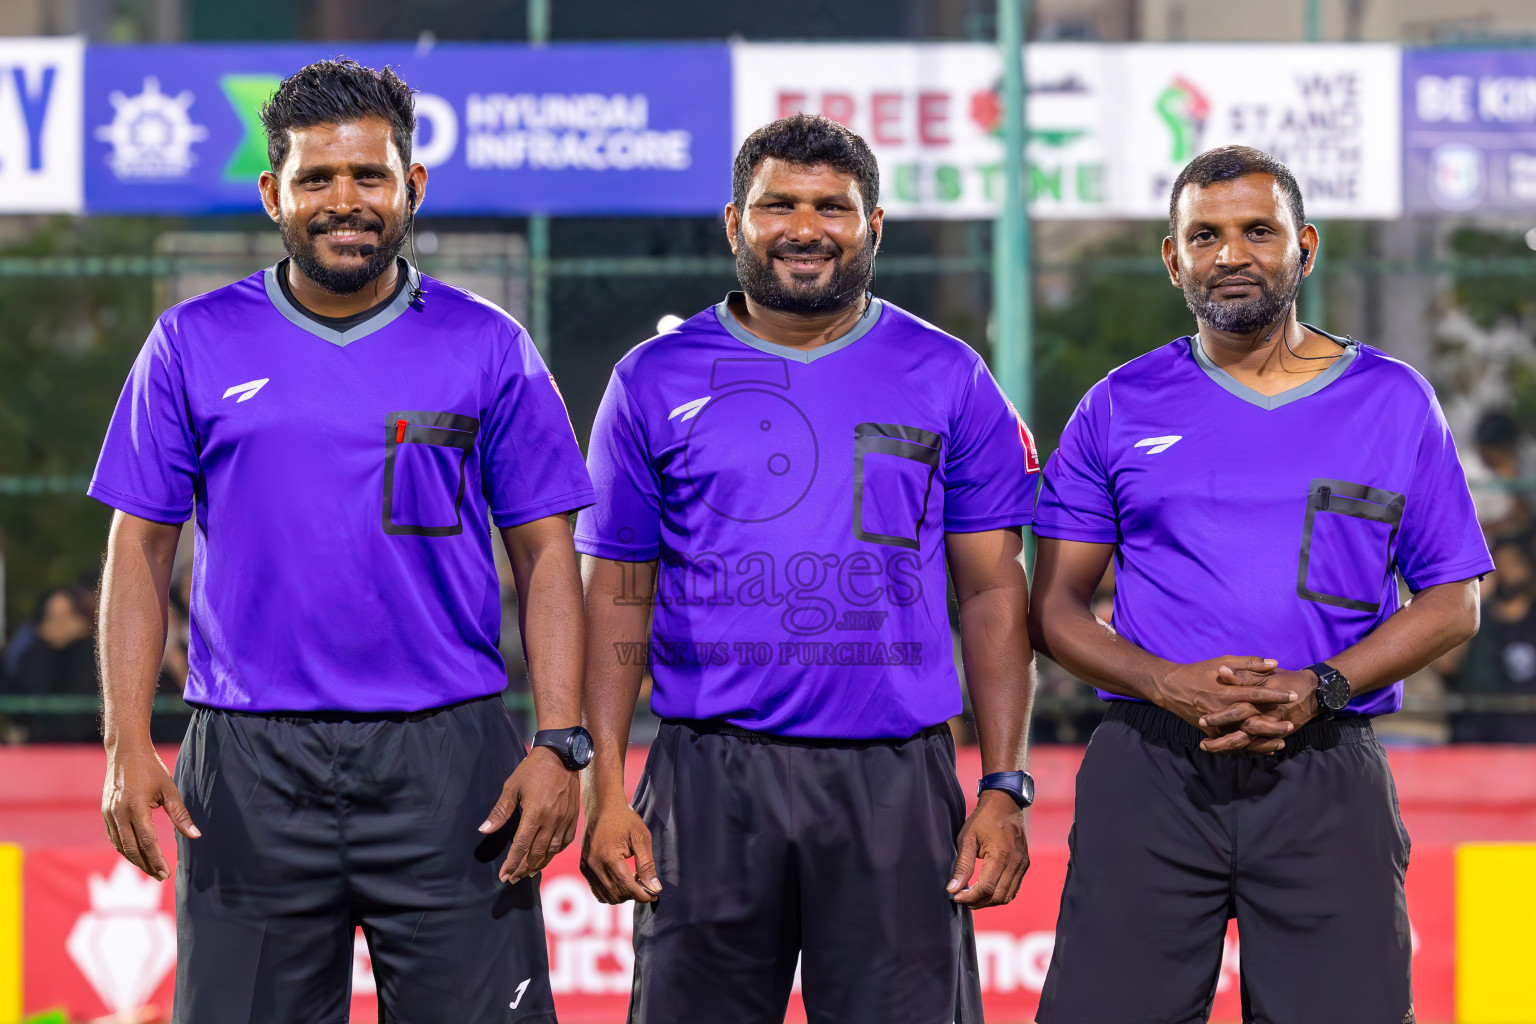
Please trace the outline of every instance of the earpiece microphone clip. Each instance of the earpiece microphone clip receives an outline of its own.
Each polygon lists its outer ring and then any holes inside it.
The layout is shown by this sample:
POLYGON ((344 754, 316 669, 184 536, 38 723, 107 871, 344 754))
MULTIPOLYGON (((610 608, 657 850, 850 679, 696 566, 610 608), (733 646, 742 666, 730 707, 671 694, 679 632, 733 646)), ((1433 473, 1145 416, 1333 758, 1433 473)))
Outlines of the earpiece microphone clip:
MULTIPOLYGON (((419 259, 416 255, 414 236, 414 216, 417 205, 417 194, 413 183, 407 182, 408 213, 409 221, 408 231, 412 252, 411 269, 416 275, 416 281, 412 284, 411 305, 422 305, 422 291, 420 283, 419 259)), ((363 243, 358 248, 358 254, 366 258, 373 256, 377 251, 377 247, 371 243, 363 243)))

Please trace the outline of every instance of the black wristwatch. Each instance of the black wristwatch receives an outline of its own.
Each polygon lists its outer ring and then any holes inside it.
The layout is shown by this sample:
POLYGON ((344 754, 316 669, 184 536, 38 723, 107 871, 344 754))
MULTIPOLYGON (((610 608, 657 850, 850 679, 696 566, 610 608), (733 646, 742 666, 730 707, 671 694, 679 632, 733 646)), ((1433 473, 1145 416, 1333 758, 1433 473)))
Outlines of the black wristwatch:
POLYGON ((1021 809, 1030 807, 1035 800, 1035 786, 1033 778, 1027 771, 1006 771, 988 774, 981 778, 978 788, 978 797, 984 792, 990 789, 1002 790, 1014 799, 1021 809))
POLYGON ((590 764, 593 754, 593 744, 591 734, 583 727, 579 725, 564 729, 542 730, 535 733, 533 747, 546 747, 556 752, 560 757, 566 768, 573 771, 580 771, 590 764))
POLYGON ((1347 678, 1339 671, 1326 663, 1317 663, 1307 668, 1317 675, 1319 681, 1316 693, 1320 716, 1326 719, 1331 718, 1346 707, 1351 698, 1351 686, 1347 678))

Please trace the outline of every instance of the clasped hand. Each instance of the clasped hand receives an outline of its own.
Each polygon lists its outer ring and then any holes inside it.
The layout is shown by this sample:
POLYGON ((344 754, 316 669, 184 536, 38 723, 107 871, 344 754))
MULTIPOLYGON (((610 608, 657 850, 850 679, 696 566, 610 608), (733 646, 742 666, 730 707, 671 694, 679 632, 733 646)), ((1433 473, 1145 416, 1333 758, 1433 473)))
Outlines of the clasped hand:
POLYGON ((1280 671, 1275 660, 1255 657, 1225 656, 1197 663, 1175 666, 1162 681, 1157 703, 1204 731, 1207 738, 1200 743, 1203 750, 1219 753, 1243 751, 1270 754, 1284 748, 1286 737, 1317 715, 1316 678, 1310 671, 1280 671))

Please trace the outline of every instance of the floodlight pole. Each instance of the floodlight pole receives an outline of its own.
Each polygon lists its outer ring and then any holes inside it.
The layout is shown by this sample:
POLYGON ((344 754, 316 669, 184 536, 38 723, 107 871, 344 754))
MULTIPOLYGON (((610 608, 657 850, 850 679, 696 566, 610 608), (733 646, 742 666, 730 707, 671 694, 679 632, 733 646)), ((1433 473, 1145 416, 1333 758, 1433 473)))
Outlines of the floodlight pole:
MULTIPOLYGON (((550 360, 551 345, 550 332, 550 276, 549 271, 550 249, 550 218, 544 212, 533 212, 528 218, 529 280, 529 315, 532 340, 546 363, 550 360)), ((527 0, 527 33, 530 44, 537 47, 547 45, 550 37, 550 0, 527 0)))
MULTIPOLYGON (((1297 312, 1301 319, 1326 330, 1326 276, 1324 270, 1327 261, 1314 259, 1314 266, 1309 285, 1302 293, 1301 309, 1297 312)), ((1317 43, 1321 39, 1320 16, 1321 0, 1305 0, 1305 36, 1308 43, 1317 43)), ((1323 243, 1323 228, 1320 223, 1316 225, 1320 251, 1323 243)), ((1326 255, 1319 252, 1318 257, 1326 255)))
POLYGON ((1024 74, 1024 35, 1029 0, 997 0, 997 39, 1003 62, 1002 96, 1004 163, 1002 208, 995 225, 993 251, 993 369, 1003 390, 1027 423, 1032 415, 1032 297, 1030 275, 1030 237, 1026 187, 1026 94, 1024 74))

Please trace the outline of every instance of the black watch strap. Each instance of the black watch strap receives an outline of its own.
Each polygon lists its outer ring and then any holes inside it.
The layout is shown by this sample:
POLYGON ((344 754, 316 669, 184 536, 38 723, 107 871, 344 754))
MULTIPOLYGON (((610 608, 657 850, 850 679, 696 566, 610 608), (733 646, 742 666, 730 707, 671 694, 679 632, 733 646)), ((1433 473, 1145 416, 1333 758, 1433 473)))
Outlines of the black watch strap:
POLYGON ((573 771, 580 771, 590 764, 593 752, 592 735, 583 727, 578 725, 570 728, 553 730, 541 730, 535 733, 533 747, 546 747, 554 751, 561 759, 566 768, 573 771))
POLYGON ((1316 696, 1320 714, 1324 718, 1331 718, 1346 707, 1352 695, 1350 683, 1343 673, 1327 663, 1321 662, 1307 667, 1317 676, 1319 681, 1316 696))

